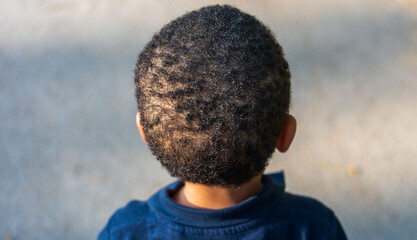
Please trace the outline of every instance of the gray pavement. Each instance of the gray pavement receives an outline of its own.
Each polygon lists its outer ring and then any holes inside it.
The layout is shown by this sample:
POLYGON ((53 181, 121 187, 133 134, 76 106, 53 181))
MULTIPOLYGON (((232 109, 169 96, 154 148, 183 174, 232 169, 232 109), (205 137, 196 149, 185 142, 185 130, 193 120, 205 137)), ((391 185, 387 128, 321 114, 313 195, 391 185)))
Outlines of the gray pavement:
POLYGON ((162 25, 189 10, 212 3, 230 3, 256 16, 270 27, 285 50, 293 75, 293 95, 292 112, 298 120, 298 132, 292 148, 285 154, 274 154, 266 171, 285 170, 288 191, 318 198, 332 208, 340 219, 350 239, 415 239, 417 222, 417 110, 417 1, 413 0, 291 1, 99 1, 14 1, 0 0, 0 239, 94 239, 115 209, 122 206, 132 199, 145 199, 158 189, 173 180, 162 168, 139 138, 134 121, 136 109, 133 94, 133 68, 137 55, 144 45, 162 25))

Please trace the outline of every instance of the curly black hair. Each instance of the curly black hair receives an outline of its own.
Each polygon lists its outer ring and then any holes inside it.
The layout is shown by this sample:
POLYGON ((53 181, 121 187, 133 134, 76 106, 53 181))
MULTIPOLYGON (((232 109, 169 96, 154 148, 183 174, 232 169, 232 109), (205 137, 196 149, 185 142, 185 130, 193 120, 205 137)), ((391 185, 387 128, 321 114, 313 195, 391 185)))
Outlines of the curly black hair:
POLYGON ((224 187, 238 187, 264 171, 268 160, 275 149, 275 144, 289 109, 290 97, 290 71, 282 49, 269 29, 254 17, 228 5, 222 6, 216 5, 205 7, 188 13, 168 23, 156 34, 139 55, 135 71, 136 96, 138 109, 141 115, 141 121, 151 151, 172 176, 184 181, 224 187))

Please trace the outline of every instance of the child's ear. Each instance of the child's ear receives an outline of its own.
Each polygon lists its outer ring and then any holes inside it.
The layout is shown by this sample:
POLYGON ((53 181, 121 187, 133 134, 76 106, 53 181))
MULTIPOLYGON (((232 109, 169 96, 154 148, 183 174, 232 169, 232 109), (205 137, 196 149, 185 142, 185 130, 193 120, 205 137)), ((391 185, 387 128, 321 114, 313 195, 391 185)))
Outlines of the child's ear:
POLYGON ((276 148, 281 152, 286 152, 289 148, 294 138, 296 131, 296 124, 297 126, 296 120, 292 115, 288 114, 285 118, 285 121, 278 138, 276 144, 276 148))
POLYGON ((137 127, 142 138, 145 143, 148 144, 144 131, 144 129, 140 121, 141 119, 140 114, 141 113, 137 112, 136 117, 136 121, 137 127))

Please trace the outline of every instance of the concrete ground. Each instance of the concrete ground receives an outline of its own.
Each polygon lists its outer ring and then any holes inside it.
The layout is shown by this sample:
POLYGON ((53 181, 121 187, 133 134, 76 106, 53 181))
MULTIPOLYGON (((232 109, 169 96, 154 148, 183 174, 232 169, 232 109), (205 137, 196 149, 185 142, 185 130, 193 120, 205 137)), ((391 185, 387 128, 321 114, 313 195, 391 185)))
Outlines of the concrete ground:
POLYGON ((271 160, 267 172, 285 169, 288 191, 318 198, 332 208, 340 219, 350 239, 414 239, 417 234, 417 120, 417 2, 412 0, 226 1, 162 1, 54 1, 50 0, 24 1, 0 1, 0 239, 94 239, 115 209, 122 206, 132 199, 146 199, 156 190, 172 180, 160 166, 139 138, 134 121, 136 112, 133 94, 133 69, 137 55, 144 45, 161 26, 184 12, 214 3, 228 3, 256 16, 270 27, 285 50, 293 75, 293 95, 292 112, 299 121, 298 134, 290 151, 284 155, 276 153, 271 160))

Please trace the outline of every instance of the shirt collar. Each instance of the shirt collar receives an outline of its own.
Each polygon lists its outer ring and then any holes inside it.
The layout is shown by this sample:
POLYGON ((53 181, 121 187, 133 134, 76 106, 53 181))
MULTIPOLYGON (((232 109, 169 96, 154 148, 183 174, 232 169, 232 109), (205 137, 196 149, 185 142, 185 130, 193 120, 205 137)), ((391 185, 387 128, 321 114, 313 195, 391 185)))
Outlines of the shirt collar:
POLYGON ((169 220, 182 224, 198 227, 218 227, 234 225, 249 221, 266 212, 270 206, 276 202, 282 196, 285 186, 283 172, 262 176, 263 190, 258 194, 249 198, 242 202, 231 207, 217 210, 198 209, 182 206, 173 201, 168 195, 183 186, 183 183, 177 181, 160 190, 147 201, 150 207, 157 215, 169 220))

